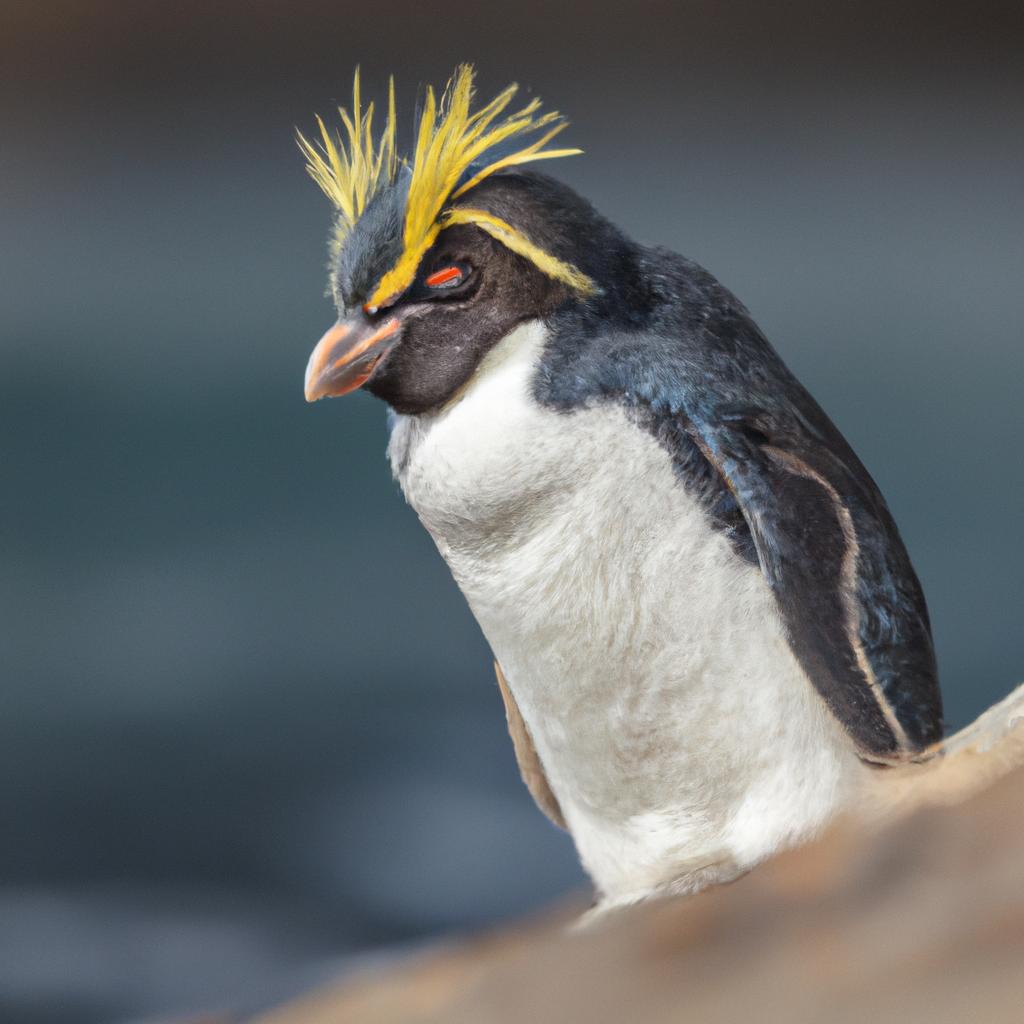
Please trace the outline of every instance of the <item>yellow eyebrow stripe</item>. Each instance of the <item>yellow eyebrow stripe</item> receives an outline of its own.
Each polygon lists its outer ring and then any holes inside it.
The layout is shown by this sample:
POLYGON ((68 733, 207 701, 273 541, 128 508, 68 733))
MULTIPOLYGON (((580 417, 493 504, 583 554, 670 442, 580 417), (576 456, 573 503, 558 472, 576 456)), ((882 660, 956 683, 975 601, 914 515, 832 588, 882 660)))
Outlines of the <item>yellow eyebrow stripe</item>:
POLYGON ((573 265, 561 260, 533 243, 527 237, 503 220, 484 210, 460 207, 445 212, 442 216, 441 223, 443 227, 459 224, 473 224, 485 231, 512 251, 528 260, 545 274, 564 283, 573 289, 585 295, 595 294, 598 289, 592 279, 573 265))

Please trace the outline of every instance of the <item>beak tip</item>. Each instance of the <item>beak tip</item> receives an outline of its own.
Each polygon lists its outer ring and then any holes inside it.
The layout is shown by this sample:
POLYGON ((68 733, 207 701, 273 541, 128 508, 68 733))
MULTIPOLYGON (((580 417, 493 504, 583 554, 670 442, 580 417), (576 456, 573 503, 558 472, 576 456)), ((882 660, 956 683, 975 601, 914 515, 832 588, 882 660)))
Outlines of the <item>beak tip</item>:
POLYGON ((325 384, 325 361, 319 344, 310 357, 305 370, 303 384, 303 393, 306 402, 311 404, 328 395, 329 389, 325 384))
POLYGON ((392 318, 382 325, 368 322, 354 325, 351 321, 337 323, 324 334, 310 355, 304 378, 304 396, 307 403, 312 403, 324 397, 344 395, 360 387, 367 381, 382 355, 381 345, 396 334, 401 325, 399 318, 392 318))

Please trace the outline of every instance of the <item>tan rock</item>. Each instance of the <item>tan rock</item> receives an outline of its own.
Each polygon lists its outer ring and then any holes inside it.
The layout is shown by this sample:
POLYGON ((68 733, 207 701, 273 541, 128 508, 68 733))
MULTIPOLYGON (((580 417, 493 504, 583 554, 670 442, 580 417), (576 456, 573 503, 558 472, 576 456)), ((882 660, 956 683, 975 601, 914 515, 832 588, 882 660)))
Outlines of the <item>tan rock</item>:
POLYGON ((879 771, 876 789, 858 814, 845 817, 817 842, 774 858, 738 881, 691 897, 645 904, 609 916, 583 932, 569 932, 567 912, 413 958, 409 963, 342 982, 261 1017, 258 1024, 595 1024, 606 1022, 837 1024, 899 1022, 1017 1024, 1024 1020, 1024 766, 1023 687, 947 743, 943 755, 925 764, 879 771))

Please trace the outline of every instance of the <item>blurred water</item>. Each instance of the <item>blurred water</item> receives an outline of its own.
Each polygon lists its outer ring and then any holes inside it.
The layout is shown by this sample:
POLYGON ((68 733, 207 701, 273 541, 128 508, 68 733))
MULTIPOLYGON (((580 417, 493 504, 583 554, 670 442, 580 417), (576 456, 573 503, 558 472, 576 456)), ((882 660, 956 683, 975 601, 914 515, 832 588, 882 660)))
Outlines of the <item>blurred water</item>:
POLYGON ((1008 36, 929 27, 907 15, 779 13, 778 34, 766 33, 756 9, 725 15, 712 5, 558 14, 538 36, 539 10, 495 11, 493 25, 438 26, 412 5, 394 5, 389 24, 406 26, 384 44, 377 15, 311 4, 304 21, 291 9, 156 12, 66 4, 47 22, 24 13, 5 37, 14 89, 2 90, 0 337, 2 708, 0 734, 0 1018, 7 1022, 104 1021, 272 998, 362 951, 499 919, 583 884, 570 843, 535 811, 518 780, 486 648, 437 554, 388 478, 381 407, 366 396, 306 408, 300 397, 305 356, 332 314, 322 296, 326 210, 293 151, 290 129, 346 92, 351 65, 362 59, 374 82, 396 67, 406 103, 418 78, 439 78, 457 57, 479 59, 488 91, 515 73, 573 116, 572 138, 589 152, 556 170, 639 238, 674 246, 704 263, 734 289, 861 454, 891 503, 929 595, 951 725, 962 724, 1024 676, 1020 380, 1024 379, 1022 70, 1008 36))

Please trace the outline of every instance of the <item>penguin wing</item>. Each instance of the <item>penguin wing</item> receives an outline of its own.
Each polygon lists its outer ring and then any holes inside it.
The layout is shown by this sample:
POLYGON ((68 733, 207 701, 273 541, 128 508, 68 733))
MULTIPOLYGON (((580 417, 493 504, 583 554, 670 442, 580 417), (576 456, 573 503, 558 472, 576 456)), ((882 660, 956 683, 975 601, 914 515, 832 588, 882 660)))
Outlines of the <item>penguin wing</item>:
POLYGON ((533 385, 534 396, 551 408, 568 411, 598 401, 617 401, 668 450, 680 481, 704 501, 712 523, 727 534, 739 556, 757 564, 774 593, 790 645, 811 681, 867 760, 907 760, 942 738, 941 700, 924 596, 889 510, 870 476, 839 431, 783 363, 741 303, 710 274, 691 261, 662 249, 637 249, 633 269, 621 264, 599 315, 566 313, 551 320, 552 336, 533 385))
POLYGON ((748 527, 759 565, 777 600, 791 648, 821 696, 867 758, 885 761, 909 759, 942 737, 941 706, 929 622, 923 594, 891 516, 874 482, 832 423, 803 390, 790 401, 761 407, 703 401, 699 412, 689 418, 687 432, 730 491, 748 527))

